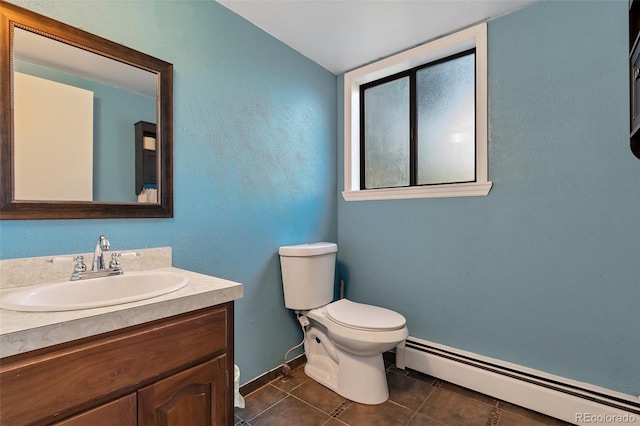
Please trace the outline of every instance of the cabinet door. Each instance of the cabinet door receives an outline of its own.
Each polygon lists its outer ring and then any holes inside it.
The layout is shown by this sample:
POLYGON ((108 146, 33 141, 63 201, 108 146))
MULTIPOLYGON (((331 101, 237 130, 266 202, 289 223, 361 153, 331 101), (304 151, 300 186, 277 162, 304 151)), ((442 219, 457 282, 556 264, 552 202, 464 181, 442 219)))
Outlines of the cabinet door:
POLYGON ((54 423, 54 426, 84 426, 89 425, 112 426, 136 426, 136 395, 132 394, 127 396, 95 408, 60 422, 54 423))
POLYGON ((138 391, 138 426, 158 425, 167 426, 202 426, 231 424, 226 408, 228 396, 228 379, 226 375, 227 362, 226 355, 222 355, 216 358, 164 379, 138 391))

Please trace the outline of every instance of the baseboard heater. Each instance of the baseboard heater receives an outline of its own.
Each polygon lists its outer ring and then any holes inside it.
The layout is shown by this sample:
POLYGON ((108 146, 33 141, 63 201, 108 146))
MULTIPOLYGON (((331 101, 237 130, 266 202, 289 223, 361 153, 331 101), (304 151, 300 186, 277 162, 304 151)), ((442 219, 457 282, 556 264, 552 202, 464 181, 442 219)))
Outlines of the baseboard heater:
POLYGON ((509 363, 419 339, 411 336, 396 349, 396 364, 400 369, 409 368, 435 377, 494 397, 574 424, 593 423, 603 424, 640 423, 640 397, 629 395, 579 382, 509 363))

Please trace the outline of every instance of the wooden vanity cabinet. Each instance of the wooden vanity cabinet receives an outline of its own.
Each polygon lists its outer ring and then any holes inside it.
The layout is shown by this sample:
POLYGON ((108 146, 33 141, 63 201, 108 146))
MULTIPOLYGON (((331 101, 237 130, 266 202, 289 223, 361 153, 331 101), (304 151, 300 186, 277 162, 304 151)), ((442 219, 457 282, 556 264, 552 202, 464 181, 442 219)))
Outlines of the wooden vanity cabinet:
POLYGON ((88 425, 140 426, 151 425, 233 425, 233 301, 228 303, 40 350, 0 359, 0 422, 3 426, 28 424, 73 426, 88 425))

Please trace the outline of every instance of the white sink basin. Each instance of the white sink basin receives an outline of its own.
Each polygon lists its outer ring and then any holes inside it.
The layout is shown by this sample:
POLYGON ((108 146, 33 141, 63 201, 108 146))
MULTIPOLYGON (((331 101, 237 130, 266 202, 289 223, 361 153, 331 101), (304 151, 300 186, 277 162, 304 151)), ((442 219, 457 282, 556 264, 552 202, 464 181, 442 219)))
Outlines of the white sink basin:
POLYGON ((126 272, 122 275, 99 278, 43 284, 13 290, 4 295, 0 300, 0 308, 18 311, 66 311, 109 306, 142 300, 162 295, 181 289, 189 283, 189 278, 176 272, 162 271, 145 271, 141 272, 126 272))

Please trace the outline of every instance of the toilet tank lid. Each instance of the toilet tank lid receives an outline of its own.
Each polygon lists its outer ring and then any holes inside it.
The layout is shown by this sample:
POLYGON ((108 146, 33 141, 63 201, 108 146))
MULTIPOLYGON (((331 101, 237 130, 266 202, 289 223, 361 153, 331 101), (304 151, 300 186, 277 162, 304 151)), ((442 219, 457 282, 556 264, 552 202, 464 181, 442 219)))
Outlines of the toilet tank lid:
POLYGON ((324 254, 337 252, 337 246, 335 243, 325 242, 317 242, 317 243, 293 245, 280 247, 279 254, 283 256, 299 257, 320 255, 324 254))

